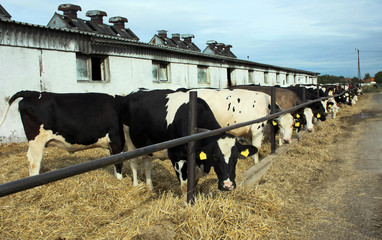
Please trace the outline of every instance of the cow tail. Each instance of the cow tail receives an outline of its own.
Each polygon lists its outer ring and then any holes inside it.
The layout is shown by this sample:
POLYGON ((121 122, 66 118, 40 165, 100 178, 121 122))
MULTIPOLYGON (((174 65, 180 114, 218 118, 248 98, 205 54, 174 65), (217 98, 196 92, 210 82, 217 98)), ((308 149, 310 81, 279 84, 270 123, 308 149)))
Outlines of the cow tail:
POLYGON ((20 91, 12 96, 7 102, 6 108, 0 121, 0 126, 2 125, 5 120, 6 117, 10 107, 15 100, 21 97, 23 98, 34 97, 39 95, 40 94, 39 92, 31 91, 20 91))

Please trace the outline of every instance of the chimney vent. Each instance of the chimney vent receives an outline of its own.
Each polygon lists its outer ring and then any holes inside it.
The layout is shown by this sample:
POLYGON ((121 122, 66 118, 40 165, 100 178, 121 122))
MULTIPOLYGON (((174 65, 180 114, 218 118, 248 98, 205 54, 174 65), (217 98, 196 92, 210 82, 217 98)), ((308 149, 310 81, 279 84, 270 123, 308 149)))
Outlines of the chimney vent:
POLYGON ((206 43, 207 45, 213 47, 214 48, 216 46, 217 42, 218 41, 212 40, 208 40, 206 43))
POLYGON ((175 41, 180 41, 180 39, 181 35, 177 33, 173 34, 172 35, 172 39, 175 41))
POLYGON ((230 51, 230 50, 232 47, 232 45, 225 45, 224 49, 230 51))
POLYGON ((225 45, 223 43, 219 43, 216 45, 218 50, 222 51, 224 49, 225 45))
POLYGON ((75 19, 77 19, 77 13, 78 11, 82 11, 81 7, 77 5, 71 4, 60 4, 58 8, 59 11, 63 11, 63 15, 70 18, 75 19))
POLYGON ((109 23, 113 23, 115 27, 122 29, 125 29, 125 23, 129 22, 128 21, 128 19, 123 17, 117 16, 116 17, 112 17, 109 19, 109 23))
POLYGON ((192 42, 192 38, 196 37, 192 34, 182 34, 181 36, 183 40, 184 38, 184 42, 188 44, 192 42))
POLYGON ((167 38, 167 32, 169 31, 163 30, 158 30, 157 33, 158 31, 158 36, 162 37, 167 38))
POLYGON ((106 13, 106 12, 98 10, 91 10, 86 12, 86 16, 91 18, 91 21, 96 23, 99 24, 103 24, 103 17, 108 15, 106 13))

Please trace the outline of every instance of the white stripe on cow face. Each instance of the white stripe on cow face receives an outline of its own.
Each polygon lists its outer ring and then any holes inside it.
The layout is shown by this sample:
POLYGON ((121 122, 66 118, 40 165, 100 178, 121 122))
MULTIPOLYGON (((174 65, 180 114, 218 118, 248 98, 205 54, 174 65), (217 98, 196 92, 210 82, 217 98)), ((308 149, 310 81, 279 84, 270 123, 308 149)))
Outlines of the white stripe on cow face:
POLYGON ((167 97, 168 101, 166 105, 167 111, 166 119, 167 125, 167 127, 174 121, 175 115, 181 105, 186 104, 189 102, 189 95, 188 93, 180 92, 174 92, 176 93, 171 93, 167 95, 167 97))
POLYGON ((314 116, 312 111, 311 108, 306 108, 304 109, 304 113, 306 120, 306 127, 305 127, 309 132, 313 131, 313 118, 314 116))
POLYGON ((235 138, 231 138, 227 137, 228 138, 222 138, 217 141, 219 148, 224 157, 226 163, 228 164, 229 162, 230 156, 231 158, 232 147, 234 147, 236 142, 235 138))

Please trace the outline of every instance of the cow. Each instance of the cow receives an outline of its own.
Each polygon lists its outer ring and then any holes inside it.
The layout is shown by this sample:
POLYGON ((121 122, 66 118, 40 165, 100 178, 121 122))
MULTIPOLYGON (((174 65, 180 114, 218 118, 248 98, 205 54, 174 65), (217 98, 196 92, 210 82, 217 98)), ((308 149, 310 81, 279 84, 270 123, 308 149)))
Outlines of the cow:
MULTIPOLYGON (((264 117, 270 114, 271 101, 270 96, 262 92, 257 92, 240 89, 192 89, 192 91, 196 91, 199 97, 206 101, 210 107, 220 125, 223 127, 264 117)), ((259 149, 261 145, 265 126, 268 123, 266 122, 257 123, 229 131, 232 134, 238 137, 244 137, 250 139, 250 143, 254 146, 259 149)), ((293 118, 291 114, 285 114, 275 119, 278 123, 280 130, 280 136, 279 141, 280 145, 284 142, 289 144, 293 133, 293 118)), ((254 163, 258 164, 258 154, 254 154, 254 163)))
MULTIPOLYGON (((310 104, 309 107, 312 111, 313 114, 315 118, 319 120, 324 121, 326 120, 327 111, 326 106, 326 100, 325 100, 323 101, 322 101, 310 104)), ((303 99, 304 87, 305 89, 305 96, 306 100, 315 100, 318 98, 316 90, 311 88, 306 88, 303 86, 290 86, 285 88, 288 89, 294 92, 303 99)))
MULTIPOLYGON (((291 90, 279 87, 275 87, 276 102, 281 109, 285 110, 301 104, 303 103, 301 97, 291 90)), ((303 109, 299 109, 293 112, 292 113, 294 120, 294 125, 297 131, 299 131, 303 125, 308 132, 313 131, 313 111, 308 107, 303 109)), ((230 87, 232 89, 246 89, 246 90, 263 92, 270 95, 272 87, 270 86, 248 85, 238 85, 230 87)))
MULTIPOLYGON (((163 90, 142 91, 134 92, 124 97, 120 100, 122 105, 121 116, 124 129, 127 150, 132 150, 154 144, 188 135, 189 93, 183 91, 163 90)), ((232 190, 236 187, 235 176, 235 170, 238 157, 242 155, 246 157, 257 153, 258 149, 250 145, 243 145, 239 143, 235 136, 227 133, 224 133, 197 141, 195 145, 196 157, 196 173, 200 172, 203 175, 208 173, 213 166, 218 178, 218 189, 228 191, 232 190)), ((187 185, 187 145, 185 144, 171 148, 159 155, 161 159, 170 159, 181 186, 182 191, 186 193, 187 185)), ((208 104, 200 98, 197 98, 197 128, 214 130, 221 127, 215 117, 208 104)), ((151 158, 146 158, 144 164, 147 184, 152 188, 151 175, 151 158)), ((137 159, 130 160, 134 179, 136 177, 137 164, 137 159)), ((117 166, 117 172, 121 172, 122 164, 117 166)), ((137 180, 133 179, 133 185, 137 185, 137 180)), ((154 157, 158 157, 158 153, 154 153, 154 157)))
POLYGON ((19 110, 23 126, 28 142, 28 148, 27 157, 29 164, 29 176, 39 175, 44 148, 52 146, 61 148, 71 153, 82 150, 93 148, 102 148, 110 150, 110 154, 114 154, 122 152, 125 144, 123 129, 119 116, 119 106, 114 96, 98 93, 73 93, 61 94, 48 92, 26 91, 20 91, 10 98, 2 119, 0 125, 4 122, 5 118, 10 107, 17 98, 23 98, 19 103, 19 110))

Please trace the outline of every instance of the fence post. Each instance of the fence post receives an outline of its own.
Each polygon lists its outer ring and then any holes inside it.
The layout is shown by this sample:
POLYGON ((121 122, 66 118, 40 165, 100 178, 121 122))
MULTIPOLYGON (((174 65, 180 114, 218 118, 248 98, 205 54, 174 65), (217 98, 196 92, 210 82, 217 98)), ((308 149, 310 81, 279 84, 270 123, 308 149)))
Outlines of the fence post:
POLYGON ((317 89, 317 98, 320 98, 320 93, 319 84, 318 81, 316 85, 317 89))
MULTIPOLYGON (((272 123, 271 126, 271 153, 275 153, 276 149, 275 131, 275 128, 272 123)), ((271 114, 275 113, 275 104, 276 100, 275 87, 273 87, 275 86, 271 87, 271 114)))
POLYGON ((303 95, 302 93, 303 97, 303 99, 302 100, 304 104, 306 101, 306 89, 307 88, 303 87, 302 88, 303 95))
MULTIPOLYGON (((194 203, 195 180, 195 141, 192 141, 188 143, 187 169, 187 203, 195 204, 194 203)), ((188 131, 189 135, 195 134, 196 133, 197 121, 197 92, 195 91, 190 91, 189 96, 189 112, 188 127, 188 131)))

